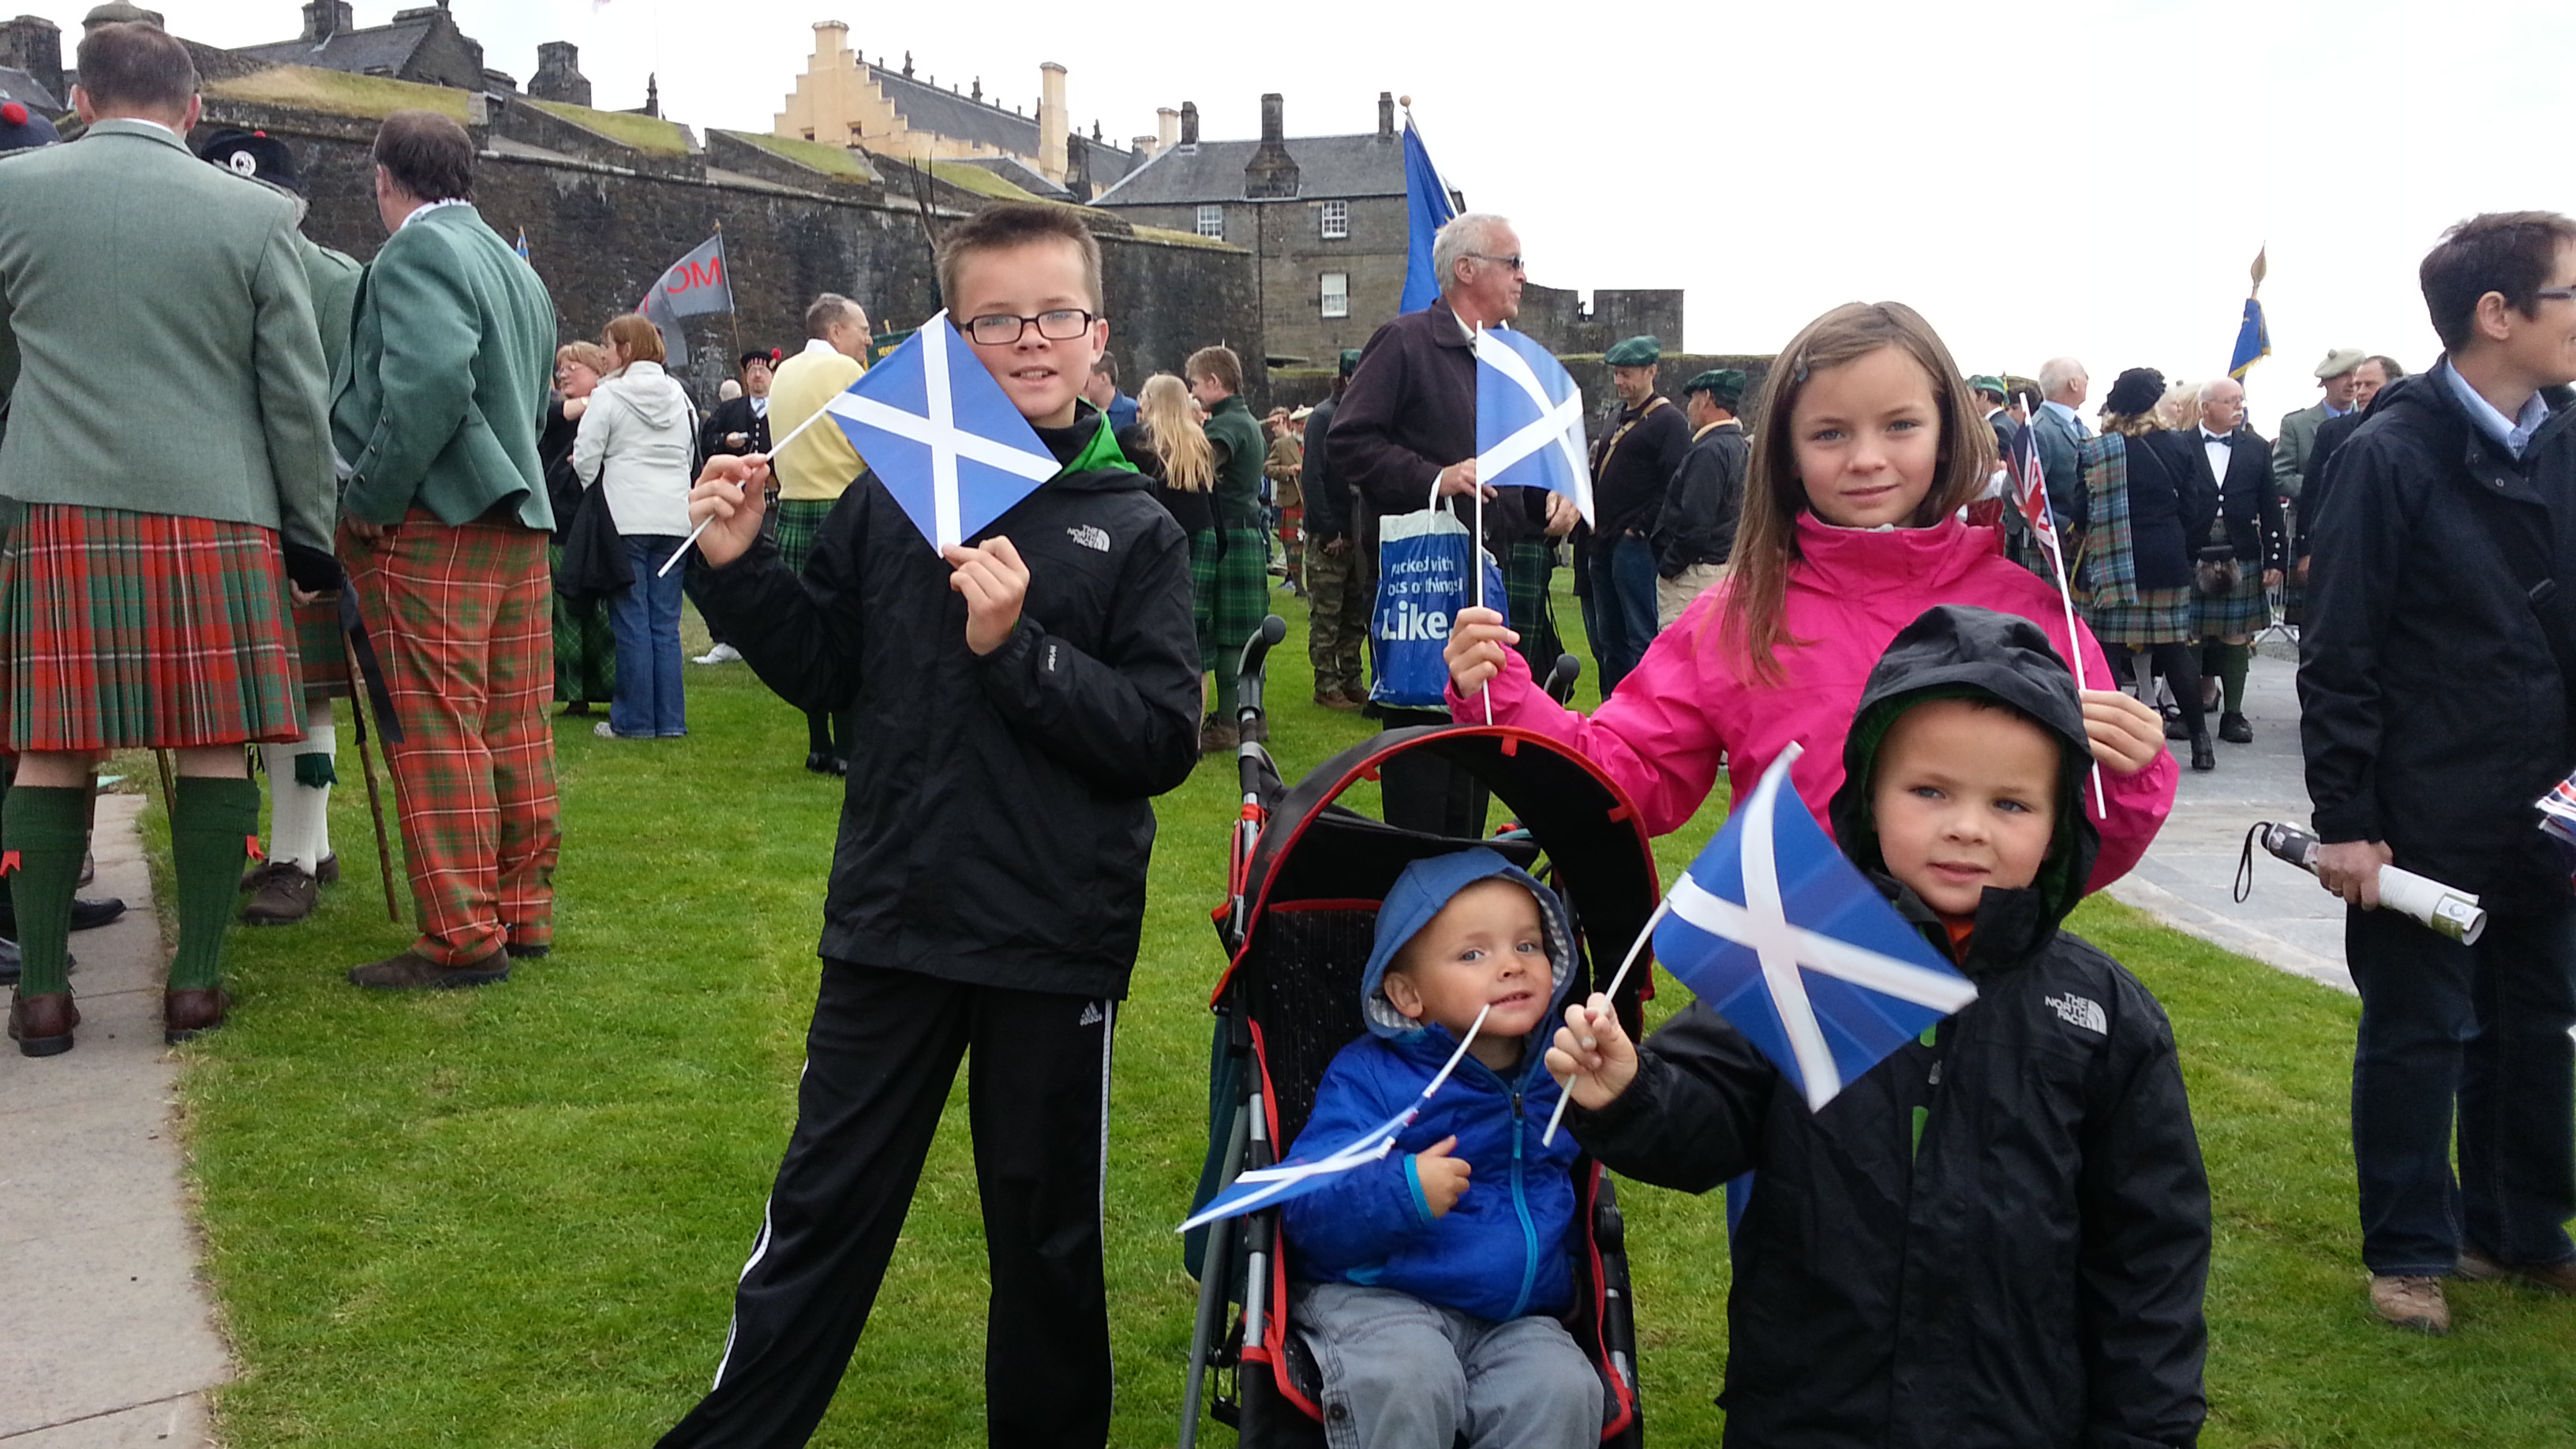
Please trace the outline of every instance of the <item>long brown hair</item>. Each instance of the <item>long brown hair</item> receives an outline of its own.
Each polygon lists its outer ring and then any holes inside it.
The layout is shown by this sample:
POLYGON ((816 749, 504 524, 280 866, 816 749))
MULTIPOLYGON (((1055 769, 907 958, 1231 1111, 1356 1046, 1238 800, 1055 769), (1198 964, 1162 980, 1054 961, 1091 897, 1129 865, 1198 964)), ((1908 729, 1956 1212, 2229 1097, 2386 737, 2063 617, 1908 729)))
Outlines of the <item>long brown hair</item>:
POLYGON ((1177 490, 1199 492, 1211 490, 1215 480, 1214 449, 1191 409, 1191 398, 1185 384, 1175 375, 1164 373, 1151 376, 1138 391, 1139 419, 1147 429, 1153 450, 1163 465, 1166 485, 1177 490))
POLYGON ((1922 316, 1903 303, 1843 304, 1809 323, 1773 362, 1761 392, 1743 510, 1730 561, 1729 586, 1719 622, 1725 644, 1740 651, 1740 662, 1758 683, 1777 684, 1784 678, 1778 651, 1812 643, 1788 636, 1784 620, 1787 573, 1798 558, 1797 521, 1811 507, 1797 470, 1791 419, 1798 399, 1814 372, 1854 361, 1883 348, 1898 348, 1927 373, 1936 404, 1940 452, 1931 486, 1907 526, 1928 527, 1960 509, 1980 494, 1997 464, 1993 430, 1965 408, 1966 385, 1945 345, 1922 316))

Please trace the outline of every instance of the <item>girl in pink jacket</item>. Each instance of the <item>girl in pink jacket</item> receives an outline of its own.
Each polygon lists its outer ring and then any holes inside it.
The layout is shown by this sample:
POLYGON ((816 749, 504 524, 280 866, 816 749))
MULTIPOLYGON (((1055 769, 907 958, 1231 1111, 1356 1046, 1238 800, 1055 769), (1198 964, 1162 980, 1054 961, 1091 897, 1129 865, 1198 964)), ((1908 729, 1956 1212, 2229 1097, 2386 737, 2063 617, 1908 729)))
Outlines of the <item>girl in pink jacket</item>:
MULTIPOLYGON (((1567 742, 1621 783, 1656 836, 1679 828, 1707 797, 1722 760, 1741 799, 1790 741, 1806 746, 1791 779, 1820 824, 1842 779, 1843 739, 1870 669, 1899 631, 1933 604, 1967 604, 2020 615, 2042 626, 2061 655, 2080 647, 2087 683, 2113 682, 2103 651, 2080 622, 2070 642, 2064 608, 2051 586, 1999 555, 1993 529, 1963 525, 1958 510, 1982 490, 1995 466, 1993 433, 1964 408, 1965 385, 1941 340, 1909 306, 1846 304, 1810 323, 1775 361, 1764 388, 1741 523, 1727 575, 1654 640, 1640 665, 1589 718, 1555 705, 1533 681, 1497 612, 1461 610, 1446 649, 1453 717, 1481 720, 1490 683, 1493 720, 1567 742)), ((2116 689, 2087 689, 2084 714, 2107 802, 2092 890, 2133 867, 2169 813, 2179 775, 2155 712, 2116 689)))

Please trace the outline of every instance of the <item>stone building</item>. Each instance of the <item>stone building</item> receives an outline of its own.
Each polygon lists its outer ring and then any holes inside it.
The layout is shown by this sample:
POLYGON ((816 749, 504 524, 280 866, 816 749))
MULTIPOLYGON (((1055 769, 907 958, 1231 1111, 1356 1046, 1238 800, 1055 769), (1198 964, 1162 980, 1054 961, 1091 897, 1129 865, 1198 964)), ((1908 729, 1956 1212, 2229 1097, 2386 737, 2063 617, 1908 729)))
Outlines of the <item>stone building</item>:
POLYGON ((1588 307, 1576 291, 1527 283, 1524 288, 1521 313, 1514 326, 1536 338, 1559 356, 1599 354, 1621 339, 1641 335, 1655 336, 1670 352, 1682 344, 1684 313, 1682 289, 1596 289, 1588 307))
POLYGON ((309 0, 302 6, 303 28, 298 38, 242 48, 236 54, 268 64, 304 66, 468 90, 516 90, 512 77, 486 68, 482 44, 461 33, 444 0, 397 11, 389 23, 363 28, 356 25, 351 0, 309 0))
POLYGON ((953 81, 944 91, 933 76, 918 78, 909 51, 898 68, 851 49, 845 22, 830 20, 815 23, 815 49, 775 118, 773 132, 780 137, 860 149, 920 166, 935 162, 960 162, 981 168, 1033 193, 1053 199, 1086 201, 1091 187, 1124 177, 1136 157, 1104 142, 1096 121, 1088 141, 1068 126, 1065 67, 1050 60, 1039 65, 1039 93, 1034 114, 987 99, 979 76, 962 95, 953 81))

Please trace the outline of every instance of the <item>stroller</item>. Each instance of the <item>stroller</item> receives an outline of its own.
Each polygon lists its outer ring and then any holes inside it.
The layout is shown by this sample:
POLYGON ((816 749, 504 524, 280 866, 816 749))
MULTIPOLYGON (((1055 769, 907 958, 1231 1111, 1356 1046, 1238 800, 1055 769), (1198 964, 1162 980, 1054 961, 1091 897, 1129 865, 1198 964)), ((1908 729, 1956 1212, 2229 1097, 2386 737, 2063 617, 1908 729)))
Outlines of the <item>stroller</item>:
MULTIPOLYGON (((1388 730, 1335 756, 1288 789, 1260 741, 1262 659, 1286 629, 1274 615, 1242 651, 1239 764, 1244 803, 1233 841, 1229 899, 1214 915, 1229 962, 1211 998, 1217 1021, 1211 1064, 1211 1137, 1201 1203, 1246 1170, 1270 1165, 1304 1126, 1324 1071, 1340 1049, 1365 1032, 1357 997, 1381 898, 1410 861, 1480 843, 1558 889, 1573 920, 1578 956, 1570 989, 1577 997, 1601 987, 1658 902, 1656 868, 1636 813, 1615 784, 1555 741, 1512 727, 1456 726, 1388 730), (1376 779, 1388 760, 1431 754, 1480 778, 1518 824, 1489 840, 1471 841, 1398 829, 1336 803, 1357 782, 1376 779)), ((1209 1225, 1187 1242, 1188 1261, 1200 1285, 1179 1445, 1195 1446, 1202 1404, 1254 1449, 1323 1445, 1322 1375, 1285 1309, 1291 1270, 1276 1208, 1209 1225)), ((1582 1240, 1573 1251, 1577 1306, 1567 1326, 1593 1357, 1606 1385, 1603 1443, 1631 1448, 1643 1443, 1624 1229, 1611 1182, 1587 1155, 1573 1167, 1582 1240)), ((1634 1033, 1648 972, 1633 970, 1615 1007, 1634 1033)), ((1559 661, 1549 692, 1571 686, 1571 656, 1559 661)))

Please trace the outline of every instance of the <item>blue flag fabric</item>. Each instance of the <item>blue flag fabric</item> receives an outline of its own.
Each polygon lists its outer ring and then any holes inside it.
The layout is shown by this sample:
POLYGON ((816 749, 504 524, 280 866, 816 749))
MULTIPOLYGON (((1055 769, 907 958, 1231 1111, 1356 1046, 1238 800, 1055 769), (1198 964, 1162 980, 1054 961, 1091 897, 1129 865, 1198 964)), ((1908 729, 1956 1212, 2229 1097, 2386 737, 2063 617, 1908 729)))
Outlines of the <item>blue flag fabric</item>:
POLYGON ((530 245, 523 229, 520 229, 514 250, 522 261, 532 261, 530 245))
POLYGON ((1525 334, 1502 328, 1480 329, 1476 340, 1478 481, 1487 486, 1533 486, 1562 494, 1575 502, 1586 521, 1593 521, 1592 479, 1586 453, 1582 397, 1571 376, 1546 348, 1525 334))
POLYGON ((1817 1111, 1854 1080, 1930 1026, 1974 1001, 1977 989, 1930 945, 1839 852, 1787 782, 1798 749, 1791 747, 1767 771, 1751 798, 1676 882, 1654 937, 1655 953, 1666 969, 1754 1042, 1817 1111))
POLYGON ((1418 131, 1408 113, 1403 139, 1409 227, 1407 273, 1399 309, 1407 313, 1429 306, 1441 293, 1433 261, 1433 240, 1440 227, 1459 213, 1450 193, 1428 155, 1418 131))
POLYGON ((2259 299, 2250 296, 2246 302, 2229 369, 2229 377, 2242 381, 2252 366, 2272 351, 2264 315, 2259 299))
POLYGON ((975 360, 944 310, 824 408, 935 550, 957 545, 976 534, 1059 471, 1060 466, 983 365, 975 360))

